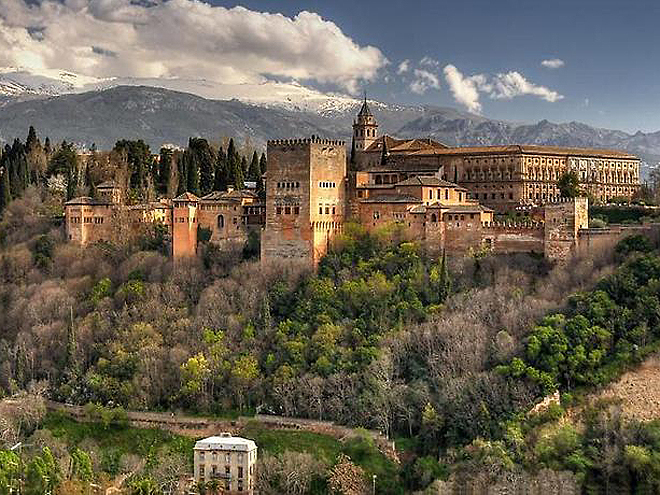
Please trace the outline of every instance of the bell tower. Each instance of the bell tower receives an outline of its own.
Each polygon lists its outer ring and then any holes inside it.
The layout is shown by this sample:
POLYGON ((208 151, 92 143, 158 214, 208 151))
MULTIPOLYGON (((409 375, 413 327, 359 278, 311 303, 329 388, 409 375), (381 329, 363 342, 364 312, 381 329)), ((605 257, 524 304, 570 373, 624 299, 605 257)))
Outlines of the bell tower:
POLYGON ((367 103, 366 95, 365 93, 364 102, 353 124, 353 145, 352 150, 354 153, 366 150, 377 138, 377 131, 378 125, 374 116, 371 112, 367 103))

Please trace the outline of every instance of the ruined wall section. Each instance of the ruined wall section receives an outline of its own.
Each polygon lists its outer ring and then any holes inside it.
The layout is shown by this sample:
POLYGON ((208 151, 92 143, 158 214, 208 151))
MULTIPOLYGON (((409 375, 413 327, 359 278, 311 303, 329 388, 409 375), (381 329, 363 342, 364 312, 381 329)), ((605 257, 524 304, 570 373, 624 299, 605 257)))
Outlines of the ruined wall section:
POLYGON ((568 198, 554 203, 544 205, 545 229, 544 237, 545 245, 545 255, 549 260, 558 261, 564 261, 577 252, 578 242, 578 232, 582 229, 588 229, 588 198, 568 198))

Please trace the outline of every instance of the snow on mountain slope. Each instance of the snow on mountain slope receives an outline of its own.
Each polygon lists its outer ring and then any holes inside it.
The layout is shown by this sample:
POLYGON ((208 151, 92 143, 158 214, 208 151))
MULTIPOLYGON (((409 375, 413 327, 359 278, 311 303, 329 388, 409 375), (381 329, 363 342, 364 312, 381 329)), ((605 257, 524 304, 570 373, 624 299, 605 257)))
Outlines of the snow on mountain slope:
MULTIPOLYGON (((97 90, 103 90, 120 86, 144 86, 160 88, 192 94, 214 100, 229 100, 236 99, 243 102, 264 107, 280 109, 297 112, 311 112, 330 117, 352 112, 361 104, 361 100, 347 95, 332 93, 326 93, 307 87, 295 82, 281 82, 269 81, 259 84, 228 84, 202 79, 162 78, 129 78, 125 77, 95 78, 61 70, 36 70, 21 68, 0 68, 0 96, 10 97, 27 96, 58 96, 63 94, 80 93, 97 90)), ((399 106, 387 105, 374 101, 370 103, 377 108, 386 107, 391 110, 398 110, 399 106)))
POLYGON ((91 85, 101 83, 101 79, 81 75, 66 71, 45 69, 37 71, 29 69, 13 67, 0 68, 0 95, 9 96, 36 95, 48 96, 87 91, 91 85))

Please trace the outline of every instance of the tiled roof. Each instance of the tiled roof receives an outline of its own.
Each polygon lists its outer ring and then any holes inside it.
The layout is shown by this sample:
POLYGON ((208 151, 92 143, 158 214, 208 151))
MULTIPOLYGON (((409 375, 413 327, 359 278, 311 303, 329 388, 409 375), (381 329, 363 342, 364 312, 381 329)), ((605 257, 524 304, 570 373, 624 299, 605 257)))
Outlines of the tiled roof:
POLYGON ((189 192, 184 192, 184 193, 175 198, 174 197, 174 201, 199 201, 199 198, 193 194, 189 192))
POLYGON ((396 139, 386 135, 384 135, 377 139, 368 147, 366 151, 381 151, 384 144, 386 146, 388 151, 393 154, 402 153, 420 152, 424 150, 447 149, 447 146, 431 139, 422 139, 418 138, 414 139, 396 139))
POLYGON ((258 195, 248 190, 234 190, 230 191, 213 191, 202 197, 201 200, 206 201, 218 201, 225 200, 236 201, 242 198, 257 198, 258 195))
POLYGON ((480 204, 468 205, 445 205, 441 203, 436 202, 428 206, 431 207, 435 207, 443 209, 446 209, 448 213, 490 212, 493 212, 494 210, 485 206, 480 204))
POLYGON ((66 205, 107 205, 111 203, 107 201, 102 201, 89 197, 84 197, 77 197, 70 200, 64 203, 66 205))
POLYGON ((457 184, 446 181, 438 178, 434 176, 416 176, 407 179, 403 181, 397 183, 396 186, 421 186, 442 187, 461 188, 457 184))
POLYGON ((422 201, 420 199, 414 196, 402 194, 380 194, 382 195, 373 196, 363 200, 360 202, 367 203, 419 203, 422 201))
POLYGON ((442 149, 438 148, 414 151, 409 154, 417 156, 430 155, 463 155, 482 154, 486 155, 491 154, 547 154, 563 156, 570 156, 597 157, 622 159, 636 159, 636 156, 623 151, 586 148, 565 147, 534 145, 502 145, 498 146, 455 147, 442 149))

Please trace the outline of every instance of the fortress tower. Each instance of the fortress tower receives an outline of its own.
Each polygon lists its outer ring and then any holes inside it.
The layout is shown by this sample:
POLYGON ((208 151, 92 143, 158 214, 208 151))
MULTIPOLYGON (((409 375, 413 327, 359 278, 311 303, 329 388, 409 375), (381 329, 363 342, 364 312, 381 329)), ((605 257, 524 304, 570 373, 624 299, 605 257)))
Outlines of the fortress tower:
POLYGON ((370 145, 376 141, 378 125, 374 116, 370 110, 365 96, 364 102, 353 124, 353 134, 352 153, 361 152, 367 149, 370 145))
POLYGON ((295 258, 316 264, 327 251, 333 238, 341 231, 345 219, 346 197, 346 150, 344 141, 321 139, 314 137, 310 139, 280 140, 267 142, 266 221, 261 244, 261 260, 295 258))

